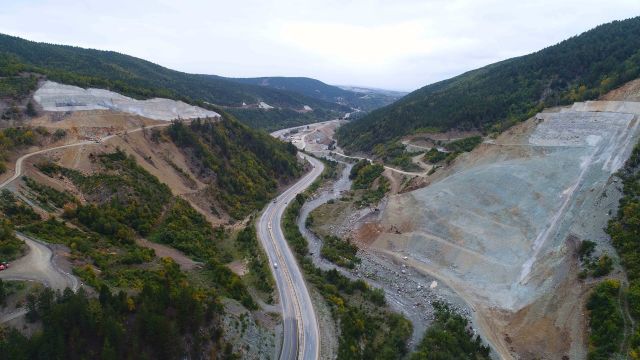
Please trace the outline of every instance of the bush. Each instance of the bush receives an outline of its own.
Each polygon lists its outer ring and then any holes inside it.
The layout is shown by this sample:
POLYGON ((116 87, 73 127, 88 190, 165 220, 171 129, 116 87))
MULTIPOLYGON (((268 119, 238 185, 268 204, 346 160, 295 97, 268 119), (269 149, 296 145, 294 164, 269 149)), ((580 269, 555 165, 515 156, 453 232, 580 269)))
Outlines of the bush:
POLYGON ((620 290, 620 283, 616 280, 605 280, 594 289, 587 302, 587 309, 589 310, 590 322, 589 346, 590 350, 588 356, 588 360, 603 360, 610 359, 613 354, 618 351, 624 332, 624 324, 618 298, 620 290))

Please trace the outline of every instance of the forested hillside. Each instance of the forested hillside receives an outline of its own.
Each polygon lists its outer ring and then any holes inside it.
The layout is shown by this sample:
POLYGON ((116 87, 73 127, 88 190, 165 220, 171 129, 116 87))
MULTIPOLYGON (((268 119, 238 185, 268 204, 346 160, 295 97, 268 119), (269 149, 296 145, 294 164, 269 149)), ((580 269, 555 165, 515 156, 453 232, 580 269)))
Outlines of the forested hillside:
POLYGON ((376 109, 389 104, 398 99, 400 96, 393 96, 380 93, 359 93, 354 91, 346 90, 336 86, 329 85, 318 80, 304 77, 260 77, 258 78, 229 78, 229 80, 240 83, 257 85, 269 88, 291 91, 302 94, 308 97, 330 102, 342 104, 365 111, 376 109))
MULTIPOLYGON (((75 294, 69 289, 57 295, 49 288, 26 295, 27 323, 41 324, 41 330, 28 337, 16 329, 4 328, 0 336, 0 354, 9 359, 89 358, 112 359, 131 359, 234 358, 235 349, 223 339, 224 326, 221 320, 225 313, 220 301, 223 297, 235 299, 249 309, 257 307, 243 281, 223 264, 230 260, 229 250, 221 245, 230 234, 223 229, 215 229, 183 199, 173 196, 169 188, 137 164, 133 157, 119 150, 111 153, 91 154, 94 172, 87 174, 44 160, 36 164, 41 173, 74 185, 82 195, 83 203, 69 192, 62 192, 29 178, 23 179, 29 190, 19 198, 6 189, 1 193, 0 210, 2 217, 2 249, 9 249, 7 239, 15 238, 13 228, 47 243, 67 245, 73 272, 89 290, 81 289, 75 294), (140 237, 175 247, 191 258, 203 263, 199 273, 182 271, 179 265, 170 258, 159 258, 153 250, 139 245, 140 237), (22 200, 27 195, 31 203, 49 211, 48 218, 44 219, 22 200)), ((4 292, 4 284, 0 283, 0 293, 4 292)))
POLYGON ((305 105, 320 110, 314 120, 330 119, 350 110, 347 106, 306 96, 296 92, 236 82, 219 76, 198 74, 190 74, 172 70, 141 59, 111 51, 104 51, 68 46, 34 42, 6 35, 0 34, 0 97, 17 97, 25 94, 34 89, 36 83, 25 74, 39 74, 58 82, 85 87, 105 88, 136 98, 162 97, 176 99, 206 107, 208 103, 229 107, 239 108, 246 104, 253 110, 259 111, 254 105, 263 102, 277 108, 289 109, 302 112, 305 105))
POLYGON ((603 25, 532 54, 507 60, 465 73, 453 78, 426 86, 413 92, 390 106, 374 111, 367 116, 340 128, 338 132, 339 143, 347 149, 354 150, 371 151, 375 144, 389 142, 401 136, 420 131, 439 131, 451 129, 475 129, 487 132, 500 131, 531 116, 546 107, 593 99, 640 75, 640 17, 603 25))
POLYGON ((168 128, 167 132, 174 143, 189 153, 192 166, 196 168, 203 181, 211 184, 206 195, 211 197, 212 203, 217 205, 234 218, 238 219, 260 208, 275 196, 278 185, 291 181, 301 173, 301 166, 296 159, 296 149, 292 144, 280 142, 265 133, 253 130, 235 120, 232 116, 223 113, 223 121, 196 120, 187 125, 177 121, 168 128))

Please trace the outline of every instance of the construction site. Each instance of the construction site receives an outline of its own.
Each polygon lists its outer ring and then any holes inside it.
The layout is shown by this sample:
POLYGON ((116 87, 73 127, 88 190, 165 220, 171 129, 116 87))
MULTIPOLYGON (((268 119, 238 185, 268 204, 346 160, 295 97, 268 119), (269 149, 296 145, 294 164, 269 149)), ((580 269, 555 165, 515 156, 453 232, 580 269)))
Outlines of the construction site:
POLYGON ((603 229, 616 209, 620 195, 614 174, 624 164, 638 138, 639 103, 624 101, 592 101, 542 113, 491 140, 487 140, 472 152, 462 156, 449 168, 433 176, 430 185, 413 191, 390 196, 387 206, 373 219, 369 217, 358 226, 375 226, 380 229, 369 247, 371 251, 392 256, 421 272, 436 277, 452 288, 472 309, 475 326, 504 359, 543 353, 545 358, 583 358, 586 354, 584 316, 577 316, 582 313, 586 285, 577 281, 575 248, 581 240, 597 241, 605 252, 613 253, 603 229))

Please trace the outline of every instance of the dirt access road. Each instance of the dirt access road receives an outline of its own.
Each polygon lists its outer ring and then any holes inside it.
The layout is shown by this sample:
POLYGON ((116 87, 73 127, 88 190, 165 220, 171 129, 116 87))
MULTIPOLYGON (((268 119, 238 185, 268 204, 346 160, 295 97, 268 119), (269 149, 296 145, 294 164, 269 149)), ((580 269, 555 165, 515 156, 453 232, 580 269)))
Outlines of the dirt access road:
MULTIPOLYGON (((63 290, 68 286, 75 292, 79 287, 79 283, 77 278, 59 268, 53 260, 53 252, 45 243, 17 232, 16 236, 24 241, 29 248, 27 255, 15 261, 9 269, 0 272, 0 278, 8 280, 27 280, 40 282, 47 286, 57 290, 63 290)), ((0 185, 0 189, 4 188, 12 182, 20 177, 22 173, 24 161, 30 157, 51 151, 71 147, 95 144, 100 142, 86 141, 79 141, 79 142, 43 149, 26 154, 20 157, 16 162, 13 176, 6 180, 0 185)), ((128 132, 131 133, 157 127, 161 127, 171 125, 169 123, 137 128, 128 132)), ((118 135, 110 135, 101 140, 106 141, 118 135)), ((20 315, 15 312, 11 318, 12 319, 20 315)), ((5 316, 2 320, 7 321, 5 316)))
POLYGON ((52 289, 61 291, 68 287, 75 292, 79 289, 80 283, 76 277, 58 267, 53 258, 53 251, 47 244, 17 232, 16 236, 25 242, 29 248, 29 252, 23 257, 12 263, 9 269, 0 272, 0 279, 9 280, 37 281, 52 289))

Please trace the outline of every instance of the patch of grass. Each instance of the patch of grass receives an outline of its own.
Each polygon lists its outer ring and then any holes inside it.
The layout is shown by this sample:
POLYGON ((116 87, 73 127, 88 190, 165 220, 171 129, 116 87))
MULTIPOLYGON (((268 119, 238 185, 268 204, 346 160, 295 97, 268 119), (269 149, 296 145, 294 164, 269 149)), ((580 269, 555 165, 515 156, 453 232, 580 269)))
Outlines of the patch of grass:
POLYGON ((257 289, 267 294, 271 294, 275 291, 274 280, 270 271, 267 257, 258 241, 255 226, 251 224, 239 232, 235 240, 235 243, 239 250, 248 261, 249 275, 251 279, 250 284, 257 289))
POLYGON ((336 236, 330 236, 322 237, 321 256, 339 266, 353 269, 356 264, 360 263, 360 259, 356 255, 358 248, 349 240, 344 240, 336 236))
POLYGON ((27 186, 35 195, 35 199, 47 210, 52 210, 53 208, 62 209, 67 204, 77 204, 77 201, 74 196, 67 192, 59 191, 49 186, 41 184, 26 176, 21 177, 27 186))

